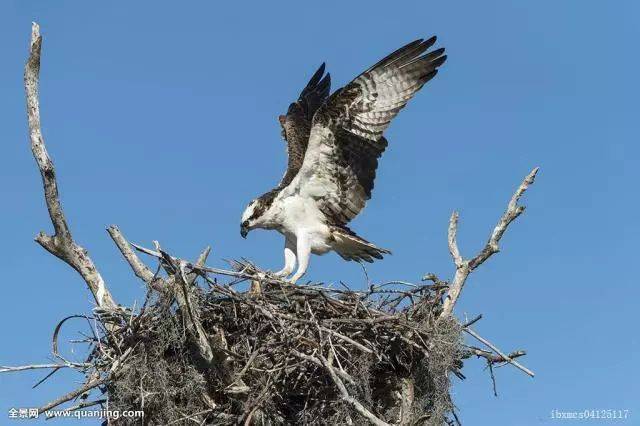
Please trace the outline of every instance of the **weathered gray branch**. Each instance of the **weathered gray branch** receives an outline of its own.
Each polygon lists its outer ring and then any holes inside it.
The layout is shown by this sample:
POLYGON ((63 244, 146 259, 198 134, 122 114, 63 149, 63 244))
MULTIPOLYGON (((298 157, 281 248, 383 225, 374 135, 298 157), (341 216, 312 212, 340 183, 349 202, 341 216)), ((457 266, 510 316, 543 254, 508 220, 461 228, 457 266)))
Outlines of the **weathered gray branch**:
POLYGON ((39 408, 37 412, 42 413, 56 407, 81 395, 96 387, 108 382, 116 373, 119 367, 127 358, 134 349, 130 347, 117 359, 113 363, 108 373, 104 376, 99 375, 90 377, 84 385, 39 408))
MULTIPOLYGON (((503 363, 508 363, 507 359, 491 351, 484 350, 476 347, 469 347, 469 351, 470 355, 474 355, 486 359, 490 364, 503 363)), ((527 355, 526 352, 522 350, 518 350, 510 353, 508 355, 509 358, 513 359, 527 355)))
POLYGON ((116 225, 112 225, 107 228, 107 231, 122 254, 125 259, 128 263, 136 276, 153 287, 154 285, 154 277, 155 275, 152 270, 145 265, 131 248, 130 245, 124 237, 119 229, 116 225))
POLYGON ((28 370, 41 369, 48 369, 71 368, 78 368, 79 366, 83 366, 90 367, 92 364, 84 363, 73 363, 75 364, 67 363, 54 363, 50 364, 37 364, 17 366, 0 366, 0 373, 11 372, 16 372, 28 370))
POLYGON ((41 414, 66 402, 76 398, 81 395, 88 391, 105 383, 108 381, 108 377, 101 377, 87 383, 79 388, 74 390, 43 406, 38 409, 38 412, 41 414))
POLYGON ((511 357, 503 352, 490 342, 486 339, 479 335, 473 330, 469 328, 464 328, 464 331, 478 340, 484 344, 495 352, 506 362, 513 365, 517 368, 524 372, 531 377, 534 377, 535 375, 532 371, 525 367, 520 364, 511 357))
POLYGON ((514 220, 525 210, 524 206, 518 205, 519 200, 523 194, 534 181, 539 168, 537 166, 529 173, 513 195, 504 214, 501 217, 492 232, 483 250, 471 259, 465 260, 460 253, 457 243, 457 232, 459 216, 457 212, 453 213, 450 219, 448 231, 448 240, 449 250, 456 266, 456 271, 443 306, 441 317, 451 315, 469 274, 490 257, 499 251, 499 242, 510 223, 514 220))
POLYGON ((87 284, 95 299, 98 306, 105 308, 115 307, 116 305, 101 276, 85 249, 80 246, 74 241, 65 217, 60 200, 54 165, 47 151, 41 131, 38 90, 42 40, 38 24, 33 23, 30 45, 30 55, 25 66, 24 79, 27 107, 28 120, 32 152, 41 174, 44 190, 44 196, 54 230, 53 236, 40 232, 36 238, 37 242, 48 251, 65 262, 78 272, 87 284))

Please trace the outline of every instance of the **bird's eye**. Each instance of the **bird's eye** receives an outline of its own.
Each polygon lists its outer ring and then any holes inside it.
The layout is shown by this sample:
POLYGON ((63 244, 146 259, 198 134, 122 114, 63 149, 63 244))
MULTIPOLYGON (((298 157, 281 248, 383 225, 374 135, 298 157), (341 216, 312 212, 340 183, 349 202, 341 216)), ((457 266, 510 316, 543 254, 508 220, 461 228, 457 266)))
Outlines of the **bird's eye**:
POLYGON ((247 220, 245 220, 242 224, 243 227, 248 227, 249 225, 249 221, 247 220))

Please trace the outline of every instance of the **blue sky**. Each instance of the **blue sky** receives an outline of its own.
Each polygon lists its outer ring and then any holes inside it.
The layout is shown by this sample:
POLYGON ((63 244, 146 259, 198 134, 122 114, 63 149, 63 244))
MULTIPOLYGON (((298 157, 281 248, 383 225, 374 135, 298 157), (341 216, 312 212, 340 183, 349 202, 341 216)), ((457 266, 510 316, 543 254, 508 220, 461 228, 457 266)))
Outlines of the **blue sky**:
MULTIPOLYGON (((490 379, 479 360, 466 362, 467 381, 456 381, 453 392, 464 425, 551 425, 550 410, 631 409, 628 425, 640 423, 637 309, 640 292, 635 268, 638 236, 638 127, 640 7, 637 2, 534 1, 446 2, 138 2, 12 1, 0 4, 0 180, 2 237, 3 307, 0 311, 0 365, 47 362, 53 326, 66 315, 90 312, 93 300, 76 273, 40 248, 32 239, 40 229, 50 230, 38 173, 28 146, 22 77, 32 19, 40 22, 44 39, 40 105, 45 139, 58 171, 63 203, 76 239, 89 250, 118 302, 129 305, 143 296, 142 286, 129 271, 104 229, 117 223, 130 240, 148 245, 155 239, 177 256, 194 257, 206 244, 212 244, 211 266, 224 266, 223 258, 247 257, 267 269, 282 267, 282 238, 274 232, 254 232, 244 241, 237 232, 241 213, 250 199, 274 186, 284 171, 286 158, 277 120, 321 62, 326 61, 336 89, 392 50, 413 39, 437 34, 450 57, 441 72, 394 121, 387 134, 390 145, 381 162, 373 200, 351 226, 361 235, 395 254, 367 268, 372 280, 417 280, 428 271, 449 278, 454 270, 446 246, 446 225, 452 210, 460 210, 459 244, 466 257, 480 249, 517 184, 535 166, 542 167, 537 181, 523 201, 529 207, 503 238, 502 251, 471 276, 458 307, 458 316, 485 314, 476 330, 506 350, 525 348, 529 354, 522 361, 537 373, 535 380, 508 366, 497 370, 499 398, 492 396, 490 379)), ((33 391, 31 387, 44 373, 0 374, 0 424, 8 424, 8 407, 34 407, 72 389, 82 377, 63 371, 33 391)), ((363 285, 361 267, 331 254, 313 258, 308 279, 363 285)), ((69 335, 83 329, 79 323, 69 326, 69 335)))

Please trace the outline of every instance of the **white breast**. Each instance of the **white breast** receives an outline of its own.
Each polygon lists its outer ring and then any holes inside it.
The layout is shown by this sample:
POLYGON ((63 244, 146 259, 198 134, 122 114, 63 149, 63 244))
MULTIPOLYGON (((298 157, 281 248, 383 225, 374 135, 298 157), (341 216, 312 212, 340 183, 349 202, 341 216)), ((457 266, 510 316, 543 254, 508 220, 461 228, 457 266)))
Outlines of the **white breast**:
POLYGON ((277 229, 288 238, 295 240, 302 234, 308 239, 313 253, 317 254, 321 254, 325 253, 331 249, 331 237, 330 230, 326 223, 326 219, 324 215, 318 208, 316 203, 312 198, 296 194, 285 195, 281 194, 274 202, 272 208, 277 217, 277 221, 280 225, 277 229))

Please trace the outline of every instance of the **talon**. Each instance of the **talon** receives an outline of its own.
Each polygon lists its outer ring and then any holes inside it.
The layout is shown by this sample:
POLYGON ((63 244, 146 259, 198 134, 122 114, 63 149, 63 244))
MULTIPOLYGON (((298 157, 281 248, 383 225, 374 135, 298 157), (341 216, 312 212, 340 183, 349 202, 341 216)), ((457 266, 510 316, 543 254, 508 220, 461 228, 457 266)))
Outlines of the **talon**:
POLYGON ((294 276, 294 277, 284 280, 288 283, 292 285, 295 285, 297 281, 298 281, 300 277, 298 276, 299 277, 294 276))
POLYGON ((283 278, 287 277, 290 273, 291 272, 284 270, 283 270, 276 272, 272 273, 272 275, 278 278, 283 278))

